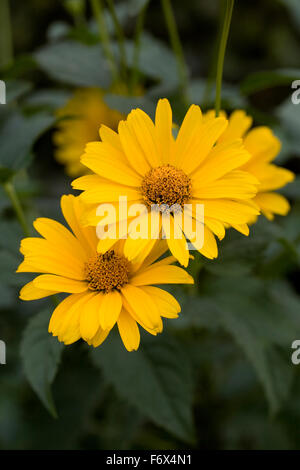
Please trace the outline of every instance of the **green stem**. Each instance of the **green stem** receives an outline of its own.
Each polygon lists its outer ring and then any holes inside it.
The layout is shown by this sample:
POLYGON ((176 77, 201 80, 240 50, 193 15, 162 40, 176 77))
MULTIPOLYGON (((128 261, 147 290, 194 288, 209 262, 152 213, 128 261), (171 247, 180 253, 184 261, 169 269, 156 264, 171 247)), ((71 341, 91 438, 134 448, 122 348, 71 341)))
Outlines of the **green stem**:
POLYGON ((125 45, 125 38, 123 30, 118 18, 116 12, 113 0, 107 0, 108 7, 113 21, 117 38, 119 48, 120 56, 120 63, 123 77, 126 82, 127 70, 127 63, 125 45))
POLYGON ((9 181, 3 184, 3 186, 6 193, 11 202, 16 214, 18 220, 24 232, 25 236, 30 236, 30 231, 28 226, 26 220, 24 212, 20 203, 20 201, 13 185, 10 181, 9 181))
POLYGON ((93 13, 98 25, 100 41, 101 41, 104 53, 108 61, 111 71, 113 79, 116 83, 120 81, 118 70, 113 53, 111 48, 109 35, 104 18, 102 2, 101 0, 91 0, 91 5, 93 13))
POLYGON ((0 0, 0 68, 5 67, 11 63, 13 59, 13 45, 12 36, 11 19, 9 3, 9 0, 0 0))
POLYGON ((183 50, 178 32, 175 18, 174 14, 170 0, 161 0, 167 27, 172 48, 176 58, 178 70, 179 77, 183 94, 184 99, 187 104, 189 103, 188 90, 188 74, 187 67, 185 62, 183 50))
POLYGON ((216 90, 215 107, 215 111, 217 117, 220 111, 221 105, 221 93, 223 72, 224 60, 227 42, 231 21, 233 8, 234 4, 234 0, 226 0, 226 5, 222 31, 219 49, 218 56, 217 64, 216 83, 216 90))
POLYGON ((135 89, 138 82, 139 74, 139 66, 138 68, 140 50, 141 40, 141 35, 144 27, 145 17, 146 11, 149 3, 148 0, 140 11, 138 16, 135 30, 134 43, 133 61, 132 68, 132 72, 130 86, 130 92, 133 93, 135 92, 135 89))

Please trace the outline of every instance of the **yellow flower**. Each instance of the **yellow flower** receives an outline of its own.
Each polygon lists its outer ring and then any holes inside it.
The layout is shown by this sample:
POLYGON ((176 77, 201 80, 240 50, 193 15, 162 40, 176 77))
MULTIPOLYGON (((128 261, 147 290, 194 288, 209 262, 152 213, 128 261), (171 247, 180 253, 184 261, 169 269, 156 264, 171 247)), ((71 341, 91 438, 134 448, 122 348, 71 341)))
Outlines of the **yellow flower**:
POLYGON ((98 131, 101 124, 105 124, 116 130, 119 121, 123 118, 123 115, 117 111, 110 109, 103 100, 103 93, 100 89, 94 88, 87 88, 85 89, 78 89, 64 107, 58 111, 57 117, 61 119, 57 126, 58 130, 54 134, 53 140, 56 145, 55 157, 61 163, 65 165, 67 174, 72 177, 78 176, 87 173, 87 168, 80 163, 80 158, 84 150, 86 143, 95 140, 99 140, 99 135, 98 131))
MULTIPOLYGON (((274 214, 286 215, 290 208, 289 203, 285 197, 273 191, 283 187, 288 183, 294 180, 295 176, 293 172, 277 166, 272 163, 275 158, 280 152, 281 144, 279 140, 273 133, 270 128, 263 126, 256 127, 250 130, 252 123, 252 118, 241 110, 236 110, 230 115, 228 127, 220 137, 219 142, 224 143, 236 138, 243 138, 245 147, 251 155, 251 159, 246 162, 242 167, 243 170, 248 172, 255 176, 259 181, 258 192, 254 199, 263 214, 270 220, 274 220, 274 214)), ((213 119, 215 115, 215 111, 209 111, 205 116, 206 120, 213 119)), ((257 219, 253 217, 253 222, 257 219)), ((226 115, 223 111, 222 116, 226 115)))
POLYGON ((181 268, 170 265, 175 261, 172 256, 157 261, 166 251, 167 247, 164 241, 157 240, 152 252, 145 258, 138 257, 130 262, 124 255, 123 249, 124 241, 120 241, 110 250, 100 255, 96 250, 98 241, 94 228, 82 226, 80 222, 83 208, 78 198, 68 195, 61 198, 62 211, 71 231, 61 224, 49 218, 37 218, 33 225, 42 238, 26 238, 22 240, 20 250, 25 259, 20 265, 17 272, 43 273, 22 288, 20 294, 21 300, 34 300, 62 292, 70 294, 55 309, 50 320, 49 331, 65 344, 70 344, 81 338, 95 347, 102 343, 116 323, 125 347, 129 350, 137 350, 140 340, 140 335, 137 323, 150 333, 154 335, 162 331, 163 326, 161 317, 177 318, 181 307, 172 295, 152 284, 193 283, 193 279, 181 268))
MULTIPOLYGON (((119 196, 127 196, 128 204, 141 203, 146 207, 145 217, 148 217, 151 207, 155 204, 159 206, 177 204, 181 207, 189 203, 192 207, 189 212, 185 211, 194 225, 201 224, 204 232, 204 246, 196 240, 192 232, 185 226, 179 226, 175 218, 171 217, 171 235, 167 242, 170 250, 183 266, 188 266, 189 254, 186 239, 190 240, 198 251, 210 259, 217 257, 218 251, 214 234, 221 240, 225 234, 225 225, 246 224, 249 219, 259 213, 257 206, 250 200, 256 195, 258 180, 253 176, 239 168, 249 160, 250 155, 244 148, 241 139, 234 139, 224 144, 215 143, 227 127, 227 120, 222 117, 203 122, 200 108, 193 104, 189 109, 175 139, 172 134, 172 112, 168 99, 162 99, 157 104, 155 123, 140 109, 133 110, 128 116, 126 121, 120 121, 117 133, 104 126, 100 128, 101 142, 88 143, 81 161, 95 174, 81 177, 73 182, 73 187, 83 191, 80 197, 88 207, 84 222, 88 225, 96 225, 100 222, 95 212, 98 205, 104 203, 114 203, 118 212, 119 196), (196 204, 204 204, 204 226, 197 216, 196 204)), ((128 236, 123 250, 130 261, 137 253, 150 251, 154 241, 150 239, 135 240, 128 236)), ((160 212, 162 229, 168 231, 164 224, 164 218, 160 212)), ((110 245, 107 241, 105 249, 110 245)), ((111 246, 115 240, 110 240, 111 246)))

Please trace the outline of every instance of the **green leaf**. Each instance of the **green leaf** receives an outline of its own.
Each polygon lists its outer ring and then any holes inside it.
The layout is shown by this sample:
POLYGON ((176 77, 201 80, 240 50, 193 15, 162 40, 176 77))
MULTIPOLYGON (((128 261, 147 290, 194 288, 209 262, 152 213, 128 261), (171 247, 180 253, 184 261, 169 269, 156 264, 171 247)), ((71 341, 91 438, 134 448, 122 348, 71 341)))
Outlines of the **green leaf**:
POLYGON ((280 0, 281 3, 286 6, 286 7, 290 14, 291 18, 295 23, 295 24, 299 29, 300 27, 300 5, 299 0, 280 0))
POLYGON ((132 109, 139 108, 143 109, 148 115, 154 116, 155 112, 155 106, 153 102, 143 96, 139 97, 135 97, 123 96, 115 94, 107 94, 104 96, 104 100, 108 106, 112 109, 117 110, 125 115, 129 114, 132 109))
POLYGON ((280 192, 287 197, 298 201, 300 200, 300 176, 298 175, 293 182, 282 188, 280 192))
POLYGON ((173 91, 177 88, 179 83, 177 66, 175 58, 171 50, 161 41, 153 37, 149 34, 144 33, 141 38, 141 42, 139 60, 139 68, 141 72, 147 76, 159 81, 159 85, 152 88, 151 93, 153 96, 162 95, 165 91, 169 92, 173 91))
POLYGON ((64 90, 48 89, 39 90, 34 92, 27 98, 25 102, 27 106, 34 107, 41 107, 46 108, 50 110, 55 110, 64 106, 67 100, 70 98, 71 94, 70 92, 64 90))
MULTIPOLYGON (((1 309, 8 308, 12 307, 15 301, 15 293, 11 288, 6 285, 5 285, 0 282, 0 305, 1 309)), ((2 265, 1 268, 2 270, 2 265)))
POLYGON ((6 83, 6 100, 7 104, 11 103, 24 95, 30 91, 33 85, 29 82, 24 80, 8 80, 6 83))
POLYGON ((51 386, 57 372, 63 348, 63 346, 57 339, 52 337, 48 332, 48 326, 51 313, 48 309, 43 311, 31 318, 24 332, 21 344, 21 357, 23 364, 26 377, 34 390, 50 413, 55 417, 57 416, 50 386, 51 386))
MULTIPOLYGON (((203 105, 205 98, 208 104, 213 106, 215 97, 215 87, 214 84, 210 91, 209 96, 205 97, 206 91, 206 81, 202 79, 195 79, 190 82, 189 89, 189 95, 193 103, 197 103, 201 106, 203 105)), ((222 103, 228 107, 228 105, 233 108, 238 107, 245 107, 247 104, 245 97, 241 95, 239 88, 237 87, 223 82, 222 87, 222 103)))
POLYGON ((279 303, 279 299, 275 299, 272 287, 278 292, 283 292, 284 284, 272 285, 267 290, 263 283, 258 280, 247 278, 241 278, 237 289, 234 279, 224 279, 212 282, 206 294, 210 295, 214 294, 215 312, 218 312, 219 320, 224 328, 230 333, 243 350, 254 368, 267 396, 272 413, 277 412, 285 399, 291 384, 293 369, 289 357, 282 361, 276 347, 280 346, 289 352, 292 341, 300 335, 300 321, 299 316, 300 300, 296 301, 286 287, 280 298, 286 296, 290 299, 289 304, 285 303, 285 308, 279 303), (281 387, 284 382, 285 387, 281 387))
POLYGON ((148 2, 150 0, 129 0, 127 6, 129 14, 133 16, 138 14, 145 6, 148 2))
POLYGON ((40 67, 52 78, 61 82, 77 86, 83 86, 90 87, 97 86, 103 88, 108 88, 111 81, 110 73, 99 44, 90 46, 71 40, 45 46, 37 51, 34 56, 40 67))
POLYGON ((8 114, 8 115, 0 129, 0 139, 1 143, 0 154, 0 182, 4 182, 10 178, 21 169, 26 167, 30 163, 31 157, 30 152, 34 143, 41 134, 51 127, 54 121, 54 117, 49 114, 41 113, 26 117, 16 111, 8 114))
POLYGON ((291 87, 292 80, 293 81, 300 78, 300 69, 280 69, 272 71, 263 71, 254 73, 250 75, 242 82, 241 86, 241 90, 243 94, 247 95, 270 88, 285 85, 291 87))
POLYGON ((126 352, 119 337, 111 335, 109 339, 101 348, 97 348, 92 351, 92 357, 95 364, 100 367, 107 381, 112 384, 119 395, 138 408, 140 412, 147 416, 150 420, 169 431, 182 440, 189 442, 193 439, 192 408, 192 377, 189 361, 180 345, 165 334, 161 338, 143 338, 141 346, 137 352, 126 352))
MULTIPOLYGON (((283 142, 283 150, 288 156, 295 155, 300 155, 300 139, 299 135, 300 117, 300 110, 299 105, 293 104, 290 98, 289 98, 278 107, 276 111, 276 114, 280 122, 281 128, 281 132, 279 135, 283 142)), ((300 70, 299 75, 300 77, 300 70)))

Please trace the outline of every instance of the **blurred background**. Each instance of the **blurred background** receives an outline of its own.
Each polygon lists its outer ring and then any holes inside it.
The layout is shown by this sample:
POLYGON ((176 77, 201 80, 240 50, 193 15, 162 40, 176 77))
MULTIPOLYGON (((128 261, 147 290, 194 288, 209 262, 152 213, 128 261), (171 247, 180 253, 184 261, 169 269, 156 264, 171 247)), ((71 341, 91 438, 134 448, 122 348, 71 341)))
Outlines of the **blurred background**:
MULTIPOLYGON (((178 124, 186 112, 186 98, 206 109, 213 107, 216 58, 223 7, 220 1, 173 0, 172 4, 188 70, 188 77, 183 91, 160 0, 115 1, 115 11, 125 37, 124 89, 114 87, 99 42, 99 31, 89 2, 73 0, 26 0, 0 0, 0 78, 6 82, 7 105, 0 105, 0 337, 7 345, 7 365, 0 365, 0 449, 300 449, 300 367, 291 363, 291 343, 300 337, 300 189, 298 177, 281 192, 290 199, 292 209, 287 217, 277 216, 272 223, 261 217, 247 238, 230 230, 220 245, 220 257, 213 262, 197 255, 189 268, 198 287, 171 289, 182 305, 181 319, 166 322, 164 333, 155 339, 143 336, 140 351, 127 354, 117 335, 109 338, 103 346, 93 351, 82 341, 65 348, 47 334, 47 324, 53 308, 48 300, 25 303, 18 300, 18 290, 30 277, 14 273, 21 258, 17 250, 23 234, 15 217, 7 191, 10 183, 19 196, 29 222, 38 216, 60 219, 59 202, 61 194, 72 192, 70 171, 57 154, 56 134, 63 118, 61 111, 76 90, 97 87, 108 109, 125 115, 134 107, 140 106, 152 116, 158 97, 169 97, 178 124), (144 17, 133 89, 128 91, 126 73, 134 67, 134 42, 144 17)), ((225 60, 222 102, 225 110, 244 109, 253 116, 255 125, 269 125, 282 142, 282 150, 276 162, 300 174, 300 106, 291 103, 292 81, 300 78, 300 3, 296 0, 236 0, 225 60)), ((105 19, 115 60, 122 68, 122 56, 111 12, 105 9, 105 19)))

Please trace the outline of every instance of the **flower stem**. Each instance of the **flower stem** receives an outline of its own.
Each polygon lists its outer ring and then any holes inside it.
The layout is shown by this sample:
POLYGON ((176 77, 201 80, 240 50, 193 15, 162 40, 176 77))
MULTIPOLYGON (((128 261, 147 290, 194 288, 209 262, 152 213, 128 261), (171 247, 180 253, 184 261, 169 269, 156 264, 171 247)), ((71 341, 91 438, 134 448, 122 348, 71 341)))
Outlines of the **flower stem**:
POLYGON ((134 48, 133 57, 132 72, 130 84, 130 91, 132 95, 135 91, 135 89, 138 82, 139 74, 139 70, 138 66, 141 41, 141 36, 144 26, 145 19, 145 15, 148 5, 149 1, 147 1, 142 8, 139 13, 136 24, 134 39, 134 48))
POLYGON ((188 74, 187 67, 185 62, 183 50, 178 31, 174 14, 170 0, 161 0, 167 27, 172 48, 176 58, 179 77, 183 94, 183 97, 187 105, 189 103, 188 88, 188 74))
POLYGON ((226 5, 223 26, 218 54, 217 66, 216 79, 216 88, 215 107, 215 111, 217 117, 220 111, 221 105, 221 93, 223 72, 224 60, 227 42, 231 21, 233 8, 234 4, 234 0, 226 0, 226 5))
POLYGON ((127 63, 125 45, 125 38, 123 30, 118 18, 116 12, 114 4, 114 0, 107 0, 108 7, 113 21, 117 38, 119 48, 120 56, 120 61, 122 73, 124 79, 126 82, 127 70, 127 63))
POLYGON ((6 193, 11 202, 18 220, 24 232, 25 236, 30 236, 30 231, 26 221, 25 215, 23 210, 19 199, 14 186, 13 185, 9 180, 8 182, 4 183, 3 186, 6 193))
POLYGON ((12 36, 11 19, 9 3, 9 0, 1 0, 0 3, 0 68, 5 67, 11 63, 13 59, 13 45, 12 36))
POLYGON ((100 41, 101 41, 104 53, 108 61, 111 71, 114 82, 119 82, 120 80, 118 69, 115 60, 110 44, 110 40, 108 32, 104 18, 102 2, 101 0, 91 0, 91 5, 93 13, 98 25, 100 41))

